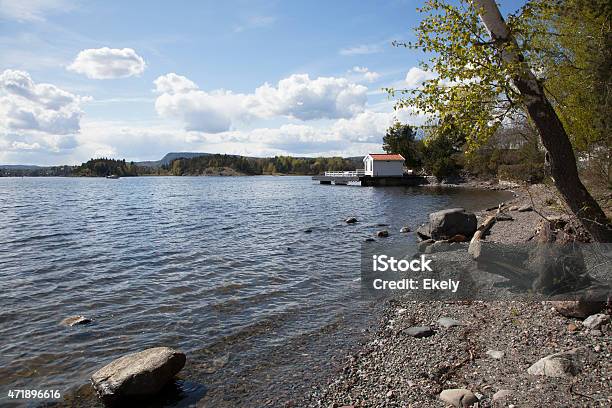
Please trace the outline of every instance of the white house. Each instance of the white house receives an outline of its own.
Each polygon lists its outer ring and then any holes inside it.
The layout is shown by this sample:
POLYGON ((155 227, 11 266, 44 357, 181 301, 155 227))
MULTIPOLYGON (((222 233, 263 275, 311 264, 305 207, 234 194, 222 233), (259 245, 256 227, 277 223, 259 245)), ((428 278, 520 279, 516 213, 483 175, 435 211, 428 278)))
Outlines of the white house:
POLYGON ((375 154, 371 153, 364 157, 363 161, 364 163, 364 174, 375 177, 401 177, 403 174, 403 167, 405 159, 401 154, 375 154))

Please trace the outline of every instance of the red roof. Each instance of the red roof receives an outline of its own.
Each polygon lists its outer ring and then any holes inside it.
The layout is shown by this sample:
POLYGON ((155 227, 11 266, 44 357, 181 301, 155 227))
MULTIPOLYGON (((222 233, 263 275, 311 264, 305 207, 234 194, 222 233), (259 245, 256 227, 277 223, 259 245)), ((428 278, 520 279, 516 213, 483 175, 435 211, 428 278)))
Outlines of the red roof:
POLYGON ((372 160, 391 161, 403 161, 406 159, 400 154, 374 154, 370 153, 369 155, 374 159, 372 160))

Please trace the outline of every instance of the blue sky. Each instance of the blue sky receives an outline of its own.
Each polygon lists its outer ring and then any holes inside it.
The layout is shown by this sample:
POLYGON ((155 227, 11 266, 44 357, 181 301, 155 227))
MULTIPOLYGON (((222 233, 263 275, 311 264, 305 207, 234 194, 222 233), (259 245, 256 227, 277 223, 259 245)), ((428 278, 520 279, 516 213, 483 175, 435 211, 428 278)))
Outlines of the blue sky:
MULTIPOLYGON (((135 160, 157 159, 170 151, 202 151, 264 156, 280 154, 305 155, 357 155, 379 150, 384 130, 396 116, 404 122, 421 123, 423 118, 409 111, 393 114, 393 104, 380 89, 386 86, 404 87, 427 78, 428 73, 417 69, 419 53, 391 46, 391 40, 411 40, 419 18, 416 8, 423 1, 214 1, 172 2, 152 1, 0 0, 0 164, 75 164, 100 155, 135 160)), ((520 1, 503 2, 507 11, 516 7, 520 1)))

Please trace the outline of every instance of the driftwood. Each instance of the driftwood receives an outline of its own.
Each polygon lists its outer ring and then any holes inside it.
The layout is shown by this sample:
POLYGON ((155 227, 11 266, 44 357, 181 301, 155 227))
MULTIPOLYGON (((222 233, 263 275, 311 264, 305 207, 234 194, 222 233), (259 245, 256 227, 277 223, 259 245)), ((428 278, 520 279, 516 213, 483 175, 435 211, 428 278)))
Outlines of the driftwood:
POLYGON ((482 247, 481 240, 489 229, 490 229, 496 220, 496 215, 490 215, 492 216, 487 216, 480 226, 477 229, 471 240, 469 245, 468 252, 473 258, 477 260, 481 255, 482 247))

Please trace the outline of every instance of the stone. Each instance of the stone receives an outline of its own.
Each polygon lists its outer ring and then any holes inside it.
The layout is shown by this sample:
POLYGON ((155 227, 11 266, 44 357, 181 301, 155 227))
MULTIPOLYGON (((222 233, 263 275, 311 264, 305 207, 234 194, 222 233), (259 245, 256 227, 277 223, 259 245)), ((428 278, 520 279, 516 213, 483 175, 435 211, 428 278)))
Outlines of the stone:
POLYGON ((551 304, 558 313, 566 317, 570 317, 584 319, 591 315, 599 312, 605 308, 605 302, 601 301, 577 300, 570 300, 568 301, 551 301, 551 304))
POLYGON ((60 322, 61 325, 66 326, 84 325, 92 322, 92 320, 88 318, 81 315, 77 315, 79 316, 74 316, 68 317, 64 319, 60 322))
POLYGON ((477 229, 477 221, 476 216, 472 213, 468 213, 462 208, 455 208, 436 212, 429 214, 429 225, 430 239, 439 240, 448 239, 459 234, 467 237, 471 237, 477 229))
POLYGON ((516 211, 520 208, 517 206, 511 206, 507 209, 510 211, 516 211))
POLYGON ((428 246, 435 243, 436 242, 432 239, 426 239, 428 240, 421 241, 418 245, 418 251, 422 253, 423 253, 428 246))
POLYGON ((578 374, 580 370, 580 363, 579 361, 581 349, 572 349, 572 350, 556 353, 542 358, 528 368, 527 372, 532 375, 536 375, 557 378, 570 378, 578 374))
POLYGON ((572 333, 577 331, 578 330, 578 326, 577 325, 573 323, 569 323, 567 327, 568 332, 572 333))
POLYGON ((386 230, 379 230, 381 231, 377 231, 376 234, 377 237, 388 237, 389 235, 388 231, 386 230))
POLYGON ((226 365, 229 361, 230 357, 229 352, 219 357, 216 357, 205 363, 201 365, 201 370, 205 373, 210 374, 214 373, 226 365))
POLYGON ((356 223, 358 221, 357 218, 353 217, 350 217, 345 220, 345 223, 350 224, 356 223))
POLYGON ((444 328, 448 328, 461 325, 461 322, 455 319, 448 317, 442 317, 437 320, 438 325, 439 325, 444 328))
POLYGON ((427 240, 431 239, 431 235, 430 224, 426 223, 419 226, 416 231, 417 236, 423 240, 427 240))
POLYGON ((496 350, 488 350, 486 353, 490 358, 498 360, 502 359, 505 355, 506 354, 502 351, 496 350))
POLYGON ((447 241, 436 241, 432 244, 427 246, 423 252, 427 254, 430 254, 438 252, 442 252, 448 249, 448 245, 447 241))
POLYGON ((609 316, 605 314, 599 313, 590 316, 583 321, 582 325, 590 329, 597 329, 610 321, 610 316, 609 316))
POLYGON ((457 408, 466 408, 471 406, 479 402, 478 398, 469 390, 465 389, 448 389, 442 391, 439 396, 440 400, 457 408))
POLYGON ((99 397, 104 402, 111 405, 122 399, 136 399, 149 397, 158 393, 185 365, 186 357, 182 352, 168 347, 155 347, 140 352, 128 354, 115 360, 94 373, 91 378, 91 382, 99 397))
POLYGON ((513 393, 512 390, 506 389, 500 389, 494 394, 492 398, 493 402, 497 402, 512 396, 513 393))
POLYGON ((400 233, 407 233, 411 232, 411 231, 410 227, 406 226, 405 226, 400 229, 400 233))
POLYGON ((365 238, 364 241, 367 242, 373 242, 377 241, 373 238, 369 237, 367 238, 365 238))
POLYGON ((589 333, 590 335, 596 337, 601 337, 603 334, 601 330, 595 329, 593 329, 589 331, 589 333))
POLYGON ((412 337, 418 338, 427 337, 428 337, 434 334, 433 330, 428 326, 413 326, 403 330, 403 333, 412 337))
POLYGON ((498 221, 513 221, 514 219, 513 217, 507 214, 503 213, 500 213, 495 216, 497 222, 498 221))
POLYGON ((526 204, 518 208, 518 211, 521 212, 526 212, 533 211, 533 207, 530 205, 526 204))

